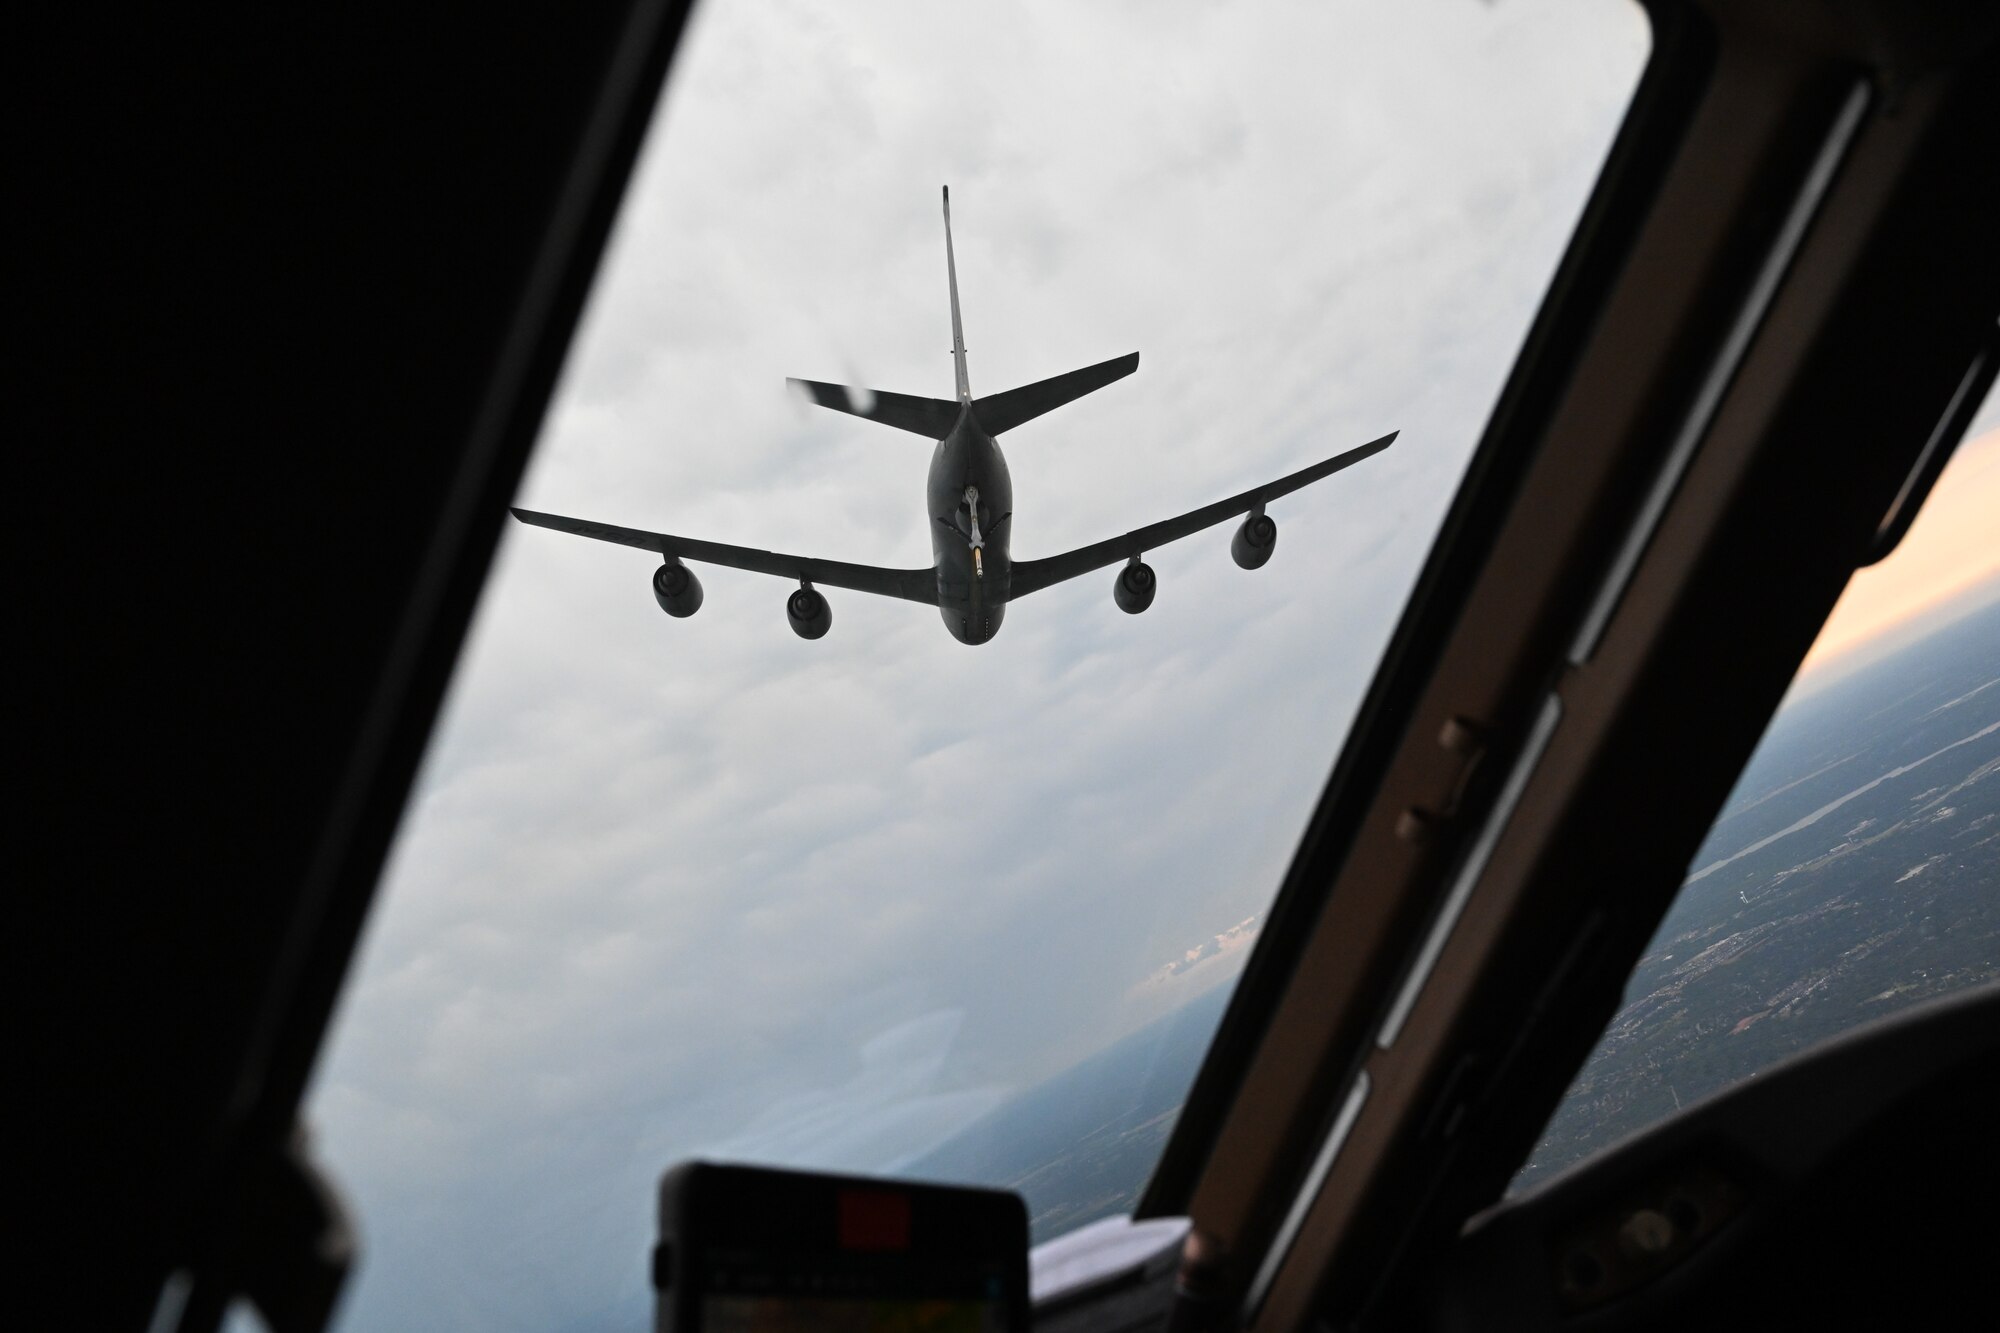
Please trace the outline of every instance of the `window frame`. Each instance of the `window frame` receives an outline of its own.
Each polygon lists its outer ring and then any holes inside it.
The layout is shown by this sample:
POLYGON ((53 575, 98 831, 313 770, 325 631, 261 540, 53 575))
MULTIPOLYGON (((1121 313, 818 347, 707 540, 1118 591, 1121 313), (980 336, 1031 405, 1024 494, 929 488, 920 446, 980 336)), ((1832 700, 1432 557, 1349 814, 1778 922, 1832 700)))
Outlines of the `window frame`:
POLYGON ((1501 1190, 1597 1035, 1645 941, 1851 570, 1864 559, 1990 327, 1996 265, 1978 246, 1980 210, 1950 207, 1949 181, 1991 149, 1992 127, 1974 108, 1981 21, 1936 13, 1882 43, 1853 15, 1809 18, 1757 0, 1738 4, 1651 3, 1656 52, 1600 183, 1321 805, 1139 1216, 1185 1211, 1213 1257, 1206 1279, 1253 1329, 1355 1320, 1411 1295, 1410 1276, 1501 1190), (1421 954, 1461 866, 1482 856, 1433 966, 1421 954), (1675 756, 1675 782, 1657 782, 1659 754, 1675 756), (1401 1023, 1397 992, 1423 969, 1401 1023))

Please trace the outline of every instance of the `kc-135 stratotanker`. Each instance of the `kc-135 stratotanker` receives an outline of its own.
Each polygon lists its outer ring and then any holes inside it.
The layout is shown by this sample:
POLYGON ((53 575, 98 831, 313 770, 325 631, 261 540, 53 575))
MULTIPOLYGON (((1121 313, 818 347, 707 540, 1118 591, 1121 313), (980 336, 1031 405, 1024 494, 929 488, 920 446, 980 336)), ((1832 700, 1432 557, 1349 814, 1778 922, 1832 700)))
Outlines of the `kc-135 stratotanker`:
POLYGON ((1232 539, 1231 555, 1242 568, 1256 569, 1270 560, 1277 531, 1266 504, 1389 448, 1394 432, 1279 479, 1185 514, 1049 558, 1012 560, 1013 497, 1010 475, 995 437, 1135 371, 1138 352, 997 394, 974 398, 969 387, 946 189, 944 210, 956 399, 942 400, 793 379, 818 404, 935 439, 927 492, 934 565, 916 569, 894 569, 817 559, 657 533, 515 508, 512 512, 523 522, 659 553, 665 561, 653 574, 653 592, 661 608, 675 618, 690 616, 702 605, 703 587, 683 561, 703 562, 799 580, 786 606, 789 623, 802 638, 818 639, 830 629, 831 608, 816 584, 890 596, 938 607, 952 636, 967 644, 984 644, 999 630, 1007 603, 1029 593, 1122 561, 1113 589, 1116 606, 1134 615, 1152 604, 1157 582, 1143 552, 1241 515, 1246 516, 1232 539))

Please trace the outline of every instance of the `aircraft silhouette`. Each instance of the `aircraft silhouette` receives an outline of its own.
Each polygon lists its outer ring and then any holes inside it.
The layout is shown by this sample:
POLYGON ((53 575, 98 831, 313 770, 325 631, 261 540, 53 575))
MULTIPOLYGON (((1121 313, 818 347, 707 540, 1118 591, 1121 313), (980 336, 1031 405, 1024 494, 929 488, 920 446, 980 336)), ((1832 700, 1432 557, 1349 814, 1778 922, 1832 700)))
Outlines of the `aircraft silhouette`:
POLYGON ((930 568, 894 569, 809 558, 513 508, 522 522, 660 553, 665 561, 653 576, 653 592, 661 608, 673 617, 691 616, 703 603, 702 585, 682 561, 703 562, 800 580, 785 606, 790 626, 803 638, 818 639, 830 630, 831 607, 815 583, 936 605, 953 637, 966 644, 987 643, 999 629, 1009 600, 1125 560, 1114 584, 1114 601, 1132 615, 1150 606, 1157 588, 1153 570, 1141 558, 1144 552, 1240 515, 1248 515, 1231 542, 1232 557, 1245 569, 1261 568, 1275 550, 1276 524, 1265 512, 1267 503, 1381 452, 1396 439, 1396 431, 1279 479, 1173 518, 1052 557, 1019 561, 1011 560, 1012 492, 1009 471, 995 437, 1135 371, 1138 352, 976 400, 969 389, 946 188, 943 195, 956 400, 935 399, 793 379, 817 404, 936 439, 927 486, 934 560, 930 568))

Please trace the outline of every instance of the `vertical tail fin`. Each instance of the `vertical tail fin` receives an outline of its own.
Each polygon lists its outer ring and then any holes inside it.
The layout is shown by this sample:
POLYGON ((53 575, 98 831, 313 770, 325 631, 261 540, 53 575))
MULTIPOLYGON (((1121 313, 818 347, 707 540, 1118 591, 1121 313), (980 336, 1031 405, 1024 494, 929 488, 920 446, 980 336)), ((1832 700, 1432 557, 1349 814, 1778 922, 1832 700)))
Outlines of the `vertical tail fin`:
POLYGON ((952 353, 954 358, 957 396, 962 403, 971 401, 962 332, 959 301, 951 236, 948 185, 943 188, 943 207, 947 247, 947 258, 953 343, 952 353))

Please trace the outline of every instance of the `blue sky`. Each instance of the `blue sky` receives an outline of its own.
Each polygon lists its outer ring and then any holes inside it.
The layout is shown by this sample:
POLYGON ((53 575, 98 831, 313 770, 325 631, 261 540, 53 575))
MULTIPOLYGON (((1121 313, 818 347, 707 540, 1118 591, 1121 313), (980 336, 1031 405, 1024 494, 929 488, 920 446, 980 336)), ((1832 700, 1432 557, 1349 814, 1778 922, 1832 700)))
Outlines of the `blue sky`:
POLYGON ((1635 6, 1441 1, 1344 5, 1028 4, 1001 14, 912 4, 711 6, 696 15, 520 500, 531 508, 892 567, 927 564, 923 440, 804 405, 783 388, 788 374, 937 396, 951 385, 939 184, 950 183, 973 391, 991 392, 1139 349, 1139 373, 1004 438, 1015 481, 1015 555, 1052 555, 1269 479, 1397 428, 1394 450, 1278 504, 1279 553, 1261 572, 1233 566, 1226 528, 1157 553, 1158 601, 1139 618, 1112 607, 1109 571, 1023 600, 992 645, 962 647, 927 608, 835 591, 832 634, 808 644, 785 628, 782 581, 716 569, 697 617, 671 622, 652 605, 646 554, 509 525, 309 1107, 326 1158, 361 1212, 368 1254, 347 1303, 349 1328, 643 1327, 652 1181, 670 1161, 706 1151, 859 1170, 893 1170, 1007 1098, 1235 974, 1594 176, 1647 47, 1635 6), (1207 942, 1213 957, 1169 977, 1166 966, 1207 942))

